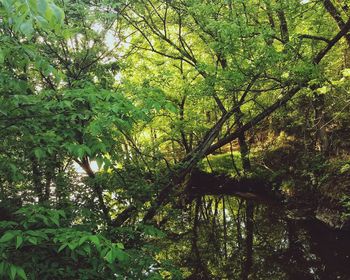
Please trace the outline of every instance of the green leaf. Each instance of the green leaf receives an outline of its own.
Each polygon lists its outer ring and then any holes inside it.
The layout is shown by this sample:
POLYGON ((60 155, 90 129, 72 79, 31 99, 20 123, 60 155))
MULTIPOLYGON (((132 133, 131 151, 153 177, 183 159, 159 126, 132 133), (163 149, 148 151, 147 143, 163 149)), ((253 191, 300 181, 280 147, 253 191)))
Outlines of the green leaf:
POLYGON ((9 10, 13 4, 11 0, 1 0, 0 2, 2 3, 7 10, 9 10))
POLYGON ((10 278, 13 280, 14 280, 17 273, 17 267, 13 265, 11 265, 10 268, 10 278))
POLYGON ((23 269, 24 268, 18 267, 17 269, 17 273, 19 277, 25 280, 27 280, 27 278, 26 274, 23 269))
POLYGON ((66 218, 66 215, 64 211, 62 210, 58 210, 55 212, 59 213, 57 214, 64 218, 66 218))
POLYGON ((161 238, 165 236, 165 235, 162 231, 158 229, 153 226, 145 225, 144 227, 143 225, 143 230, 145 234, 151 236, 155 237, 159 237, 161 238))
POLYGON ((23 22, 20 26, 19 28, 22 33, 28 37, 30 37, 34 31, 33 25, 31 20, 30 20, 23 22))
POLYGON ((45 15, 46 11, 48 7, 48 4, 46 0, 37 0, 37 10, 39 14, 44 15, 45 15))
POLYGON ((317 90, 319 94, 326 94, 328 91, 328 87, 326 86, 324 86, 322 87, 317 90))
POLYGON ((32 230, 28 230, 30 231, 26 231, 27 234, 35 237, 38 237, 48 240, 48 237, 46 233, 38 230, 34 231, 32 230))
POLYGON ((347 68, 343 70, 343 76, 346 77, 350 77, 350 68, 347 68))
POLYGON ((55 225, 59 226, 59 217, 57 216, 51 216, 49 217, 50 219, 55 225))
POLYGON ((98 237, 95 235, 90 236, 89 238, 93 244, 94 243, 97 247, 98 246, 100 245, 100 241, 98 237))
POLYGON ((122 243, 118 243, 116 244, 118 248, 123 249, 124 249, 124 245, 122 243))
POLYGON ((113 250, 113 254, 118 260, 118 261, 122 262, 127 260, 128 258, 128 254, 125 253, 125 252, 118 248, 114 248, 113 250))
POLYGON ((56 4, 51 3, 50 5, 51 11, 52 9, 53 14, 55 17, 57 22, 61 24, 62 22, 63 24, 64 17, 64 13, 62 9, 55 5, 56 4))
POLYGON ((18 249, 21 245, 23 242, 23 237, 20 235, 18 235, 16 239, 16 249, 18 249))
POLYGON ((36 158, 41 159, 44 157, 45 153, 42 149, 38 148, 35 148, 34 150, 34 154, 36 158))
POLYGON ((76 151, 79 158, 82 158, 85 154, 85 149, 84 148, 80 146, 81 147, 78 147, 76 151))
POLYGON ((11 221, 0 221, 0 228, 3 230, 12 229, 18 225, 18 223, 11 221))
POLYGON ((5 56, 3 51, 0 47, 0 64, 3 64, 5 59, 5 56))
POLYGON ((37 245, 38 242, 36 241, 38 241, 36 237, 29 237, 28 240, 29 242, 35 245, 37 245))
POLYGON ((112 248, 106 255, 104 258, 110 263, 112 263, 116 260, 114 259, 118 259, 118 261, 122 262, 128 259, 128 255, 123 251, 119 248, 112 248))
POLYGON ((70 242, 72 243, 68 243, 68 247, 73 251, 78 247, 78 243, 76 242, 70 242))
POLYGON ((350 171, 350 164, 346 164, 342 166, 340 170, 340 173, 343 174, 350 171))
POLYGON ((113 251, 114 250, 111 250, 106 254, 105 259, 108 261, 106 262, 113 263, 114 261, 116 256, 114 256, 113 251))
POLYGON ((36 18, 37 22, 38 23, 40 27, 46 27, 48 23, 48 22, 45 18, 41 16, 37 16, 36 18))
POLYGON ((63 244, 59 247, 58 252, 60 252, 69 244, 63 244))
POLYGON ((5 243, 13 239, 15 236, 13 232, 6 232, 0 239, 0 243, 5 243))
POLYGON ((5 270, 5 262, 0 262, 0 275, 3 275, 5 270))
POLYGON ((54 21, 53 16, 53 12, 51 8, 50 10, 49 6, 45 11, 45 14, 43 15, 44 17, 48 22, 52 27, 54 21))
POLYGON ((106 256, 107 252, 111 249, 108 247, 103 248, 100 252, 101 257, 102 256, 106 256))
POLYGON ((88 238, 88 236, 84 236, 80 238, 78 244, 80 247, 88 238))

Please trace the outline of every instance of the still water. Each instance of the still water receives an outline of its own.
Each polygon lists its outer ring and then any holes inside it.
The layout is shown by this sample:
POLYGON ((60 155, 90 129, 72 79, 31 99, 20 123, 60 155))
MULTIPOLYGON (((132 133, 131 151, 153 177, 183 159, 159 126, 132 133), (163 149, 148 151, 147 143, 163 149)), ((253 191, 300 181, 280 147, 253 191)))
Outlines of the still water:
POLYGON ((167 257, 172 260, 180 267, 186 279, 239 279, 298 280, 309 279, 350 280, 350 232, 332 229, 312 216, 298 215, 294 209, 293 213, 284 207, 252 202, 232 197, 218 197, 206 196, 194 200, 191 207, 177 219, 169 223, 169 240, 165 245, 167 257))

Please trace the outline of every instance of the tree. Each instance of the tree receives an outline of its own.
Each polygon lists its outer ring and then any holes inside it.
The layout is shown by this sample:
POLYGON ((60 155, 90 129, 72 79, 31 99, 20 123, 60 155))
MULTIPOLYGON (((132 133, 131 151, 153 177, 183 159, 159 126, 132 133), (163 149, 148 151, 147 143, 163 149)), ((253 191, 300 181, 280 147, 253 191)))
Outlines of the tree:
MULTIPOLYGON (((92 271, 97 267, 101 277, 111 277, 116 273, 122 277, 180 277, 178 271, 165 261, 160 250, 146 244, 166 239, 156 227, 165 229, 168 221, 175 224, 173 230, 187 226, 177 224, 171 218, 190 214, 191 253, 199 257, 193 278, 204 273, 208 278, 215 269, 202 261, 199 243, 202 221, 207 222, 215 228, 219 219, 223 219, 225 263, 229 258, 227 243, 229 221, 226 217, 225 199, 201 197, 230 189, 230 193, 248 199, 249 195, 270 194, 265 185, 256 192, 251 188, 269 177, 258 165, 265 160, 263 139, 275 146, 280 142, 293 137, 297 155, 310 153, 310 161, 301 161, 295 172, 312 185, 327 179, 315 175, 324 167, 315 163, 320 157, 329 164, 340 152, 347 153, 347 146, 340 144, 348 131, 348 58, 350 21, 347 8, 338 1, 217 0, 213 1, 186 0, 88 1, 22 1, 2 0, 0 6, 0 135, 3 140, 0 150, 0 207, 4 209, 5 224, 1 224, 0 250, 6 255, 0 259, 0 273, 11 278, 42 277, 33 267, 31 252, 22 261, 19 257, 28 245, 33 250, 40 248, 44 258, 52 260, 54 252, 61 256, 57 266, 75 268, 69 263, 80 255, 86 269, 74 277, 99 277, 92 271), (208 191, 192 184, 197 176, 213 188, 208 191), (215 175, 219 164, 224 165, 219 169, 232 175, 215 175), (130 267, 122 261, 130 260, 126 255, 136 258, 130 267)), ((245 212, 245 216, 236 224, 239 247, 244 249, 239 266, 241 278, 246 279, 255 271, 254 246, 258 234, 253 225, 259 210, 251 201, 234 203, 235 210, 245 212)), ((277 189, 286 181, 279 175, 295 173, 280 166, 270 175, 277 189)), ((48 276, 53 268, 48 264, 43 270, 48 276)), ((213 250, 219 250, 220 244, 213 243, 213 250)), ((38 264, 44 261, 37 258, 34 262, 38 264)), ((73 277, 68 273, 60 277, 73 277)))

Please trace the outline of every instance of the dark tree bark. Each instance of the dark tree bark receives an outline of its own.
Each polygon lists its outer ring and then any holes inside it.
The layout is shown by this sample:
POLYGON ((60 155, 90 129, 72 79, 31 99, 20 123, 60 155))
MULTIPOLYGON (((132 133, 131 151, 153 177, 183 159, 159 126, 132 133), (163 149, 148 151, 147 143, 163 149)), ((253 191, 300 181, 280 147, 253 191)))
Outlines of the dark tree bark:
MULTIPOLYGON (((243 169, 244 173, 246 173, 250 171, 251 167, 249 156, 249 149, 248 145, 246 141, 245 133, 243 130, 238 136, 238 141, 240 149, 241 159, 243 169)), ((235 121, 237 125, 238 130, 239 129, 243 126, 242 119, 243 114, 240 109, 239 107, 235 116, 235 121)))
MULTIPOLYGON (((183 147, 184 147, 186 154, 190 153, 191 152, 191 148, 190 145, 187 140, 186 134, 183 128, 184 127, 181 127, 180 130, 181 138, 183 147)), ((185 119, 185 110, 186 96, 183 96, 179 105, 179 110, 181 125, 183 125, 183 123, 185 119)))
POLYGON ((282 8, 281 8, 277 10, 277 14, 280 24, 280 28, 281 38, 284 44, 288 43, 289 41, 289 35, 288 26, 285 14, 282 8))
POLYGON ((260 202, 272 203, 279 203, 280 199, 280 193, 273 191, 268 183, 262 180, 255 178, 247 178, 243 177, 238 179, 232 178, 224 174, 219 174, 207 173, 196 169, 192 171, 185 190, 185 193, 182 194, 187 197, 187 202, 189 203, 194 199, 199 196, 211 195, 218 196, 226 195, 231 196, 235 196, 250 200, 256 200, 260 202))
MULTIPOLYGON (((340 30, 344 28, 346 24, 342 17, 340 13, 332 2, 331 0, 323 0, 323 3, 325 8, 332 17, 337 24, 340 30)), ((344 50, 344 64, 345 68, 350 68, 350 34, 348 33, 344 35, 347 43, 347 47, 344 50)))
MULTIPOLYGON (((107 206, 104 201, 103 196, 103 187, 99 184, 95 182, 93 182, 93 190, 98 200, 99 204, 99 208, 101 209, 104 216, 105 221, 109 224, 111 224, 111 220, 108 207, 107 206)), ((95 174, 91 168, 89 161, 87 157, 85 157, 80 161, 78 162, 79 164, 91 179, 95 179, 96 175, 95 174)))

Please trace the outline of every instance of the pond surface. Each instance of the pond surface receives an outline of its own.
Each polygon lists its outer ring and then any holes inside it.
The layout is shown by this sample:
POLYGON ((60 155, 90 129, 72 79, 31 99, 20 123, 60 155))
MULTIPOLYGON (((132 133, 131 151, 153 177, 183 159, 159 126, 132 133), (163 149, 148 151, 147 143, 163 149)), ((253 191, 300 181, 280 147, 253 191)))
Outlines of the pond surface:
POLYGON ((178 229, 177 234, 169 234, 169 243, 165 244, 166 248, 166 255, 181 267, 186 279, 284 279, 296 280, 309 279, 339 279, 350 280, 350 233, 332 229, 323 223, 310 217, 298 217, 279 206, 269 206, 246 201, 235 197, 218 197, 206 196, 195 200, 189 210, 170 225, 172 229, 178 229))

